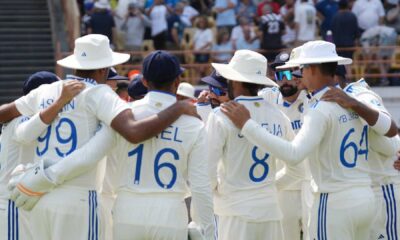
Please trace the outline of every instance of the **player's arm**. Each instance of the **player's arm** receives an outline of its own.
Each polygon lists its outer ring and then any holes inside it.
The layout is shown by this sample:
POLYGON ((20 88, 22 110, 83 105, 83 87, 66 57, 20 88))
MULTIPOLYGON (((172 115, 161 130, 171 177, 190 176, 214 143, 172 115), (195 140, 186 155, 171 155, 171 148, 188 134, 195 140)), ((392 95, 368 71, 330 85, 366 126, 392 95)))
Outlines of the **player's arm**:
POLYGON ((369 145, 371 149, 379 153, 384 156, 389 157, 395 156, 398 151, 400 148, 400 138, 398 135, 392 138, 386 137, 379 135, 374 131, 369 131, 369 135, 368 137, 369 141, 369 145))
POLYGON ((208 168, 209 175, 211 182, 211 190, 215 190, 218 184, 217 177, 217 168, 219 161, 221 161, 223 154, 223 150, 225 142, 226 137, 226 133, 224 129, 223 123, 220 118, 219 119, 213 111, 209 115, 207 122, 207 129, 206 127, 207 134, 208 152, 207 156, 208 162, 209 167, 208 168))
POLYGON ((215 226, 213 222, 214 215, 213 212, 213 204, 211 186, 210 179, 208 173, 208 168, 207 159, 203 157, 207 150, 207 136, 203 127, 198 135, 189 155, 188 164, 188 178, 192 196, 191 207, 193 219, 201 228, 204 232, 205 239, 212 239, 215 231, 215 226))
POLYGON ((334 102, 338 103, 341 107, 353 110, 355 112, 362 118, 366 121, 368 125, 380 135, 384 135, 388 137, 394 137, 397 133, 397 127, 395 121, 386 112, 377 110, 364 102, 370 102, 371 99, 369 100, 364 99, 363 101, 359 99, 354 98, 346 94, 343 90, 336 88, 332 88, 326 92, 322 98, 322 100, 327 101, 334 102))
POLYGON ((250 113, 244 106, 238 103, 232 101, 224 104, 221 107, 221 111, 228 116, 235 125, 241 130, 241 134, 252 143, 259 147, 265 151, 290 164, 297 164, 305 159, 311 152, 321 141, 326 131, 327 119, 323 113, 315 109, 309 111, 304 118, 304 122, 302 128, 296 136, 291 142, 276 136, 270 133, 264 128, 256 122, 250 118, 250 113))
POLYGON ((14 102, 10 103, 4 104, 0 106, 0 123, 4 123, 8 122, 21 115, 21 114, 16 107, 15 103, 14 102))
POLYGON ((83 90, 85 86, 83 83, 76 80, 70 80, 64 82, 61 94, 58 99, 47 108, 43 109, 40 113, 35 114, 32 118, 19 124, 15 130, 15 134, 14 138, 17 142, 26 144, 30 143, 39 137, 57 116, 64 106, 66 104, 69 102, 78 94, 83 90))

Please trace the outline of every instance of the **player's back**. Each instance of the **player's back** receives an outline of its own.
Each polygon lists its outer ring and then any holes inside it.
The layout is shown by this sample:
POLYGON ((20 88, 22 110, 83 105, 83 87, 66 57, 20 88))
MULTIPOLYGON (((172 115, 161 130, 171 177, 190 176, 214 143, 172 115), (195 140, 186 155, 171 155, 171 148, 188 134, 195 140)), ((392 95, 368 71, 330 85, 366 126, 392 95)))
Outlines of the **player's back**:
MULTIPOLYGON (((128 191, 138 193, 174 193, 184 196, 187 192, 188 170, 191 151, 199 138, 205 138, 204 125, 199 119, 189 116, 183 115, 169 127, 164 130, 158 135, 139 144, 131 144, 118 136, 118 146, 114 151, 119 162, 117 186, 118 191, 128 191)), ((142 119, 158 113, 173 104, 176 100, 175 96, 165 93, 155 91, 151 91, 144 99, 137 101, 132 104, 132 109, 134 113, 135 119, 142 119)))
MULTIPOLYGON (((56 162, 67 156, 77 149, 84 145, 95 133, 99 125, 100 119, 109 125, 112 119, 110 114, 115 109, 110 109, 112 103, 104 103, 103 99, 107 99, 108 95, 117 95, 106 85, 102 84, 98 84, 92 79, 85 79, 74 77, 85 83, 85 89, 65 106, 48 128, 38 139, 38 144, 35 153, 35 159, 45 158, 50 160, 56 162)), ((54 102, 61 95, 63 80, 49 85, 44 85, 33 91, 22 100, 17 99, 17 108, 27 115, 31 115, 46 108, 54 102)), ((95 189, 96 185, 96 181, 97 169, 94 168, 88 172, 81 175, 63 184, 78 187, 82 187, 86 189, 95 189)))
MULTIPOLYGON (((221 158, 221 164, 218 169, 218 175, 219 179, 215 197, 215 205, 216 213, 222 215, 233 214, 256 220, 276 219, 280 217, 280 211, 277 206, 275 181, 276 165, 276 158, 260 149, 248 141, 225 115, 218 108, 208 121, 208 134, 222 135, 209 145, 210 157, 210 161, 214 162, 221 158), (217 147, 222 149, 221 155, 215 153, 221 150, 215 149, 210 145, 218 145, 217 147), (268 213, 260 209, 267 209, 268 213), (254 209, 259 209, 255 212, 254 213, 254 209)), ((287 139, 294 136, 289 121, 285 115, 273 105, 268 103, 259 97, 244 97, 240 96, 234 100, 244 105, 249 110, 252 117, 255 121, 274 135, 287 139)))
MULTIPOLYGON (((310 115, 319 114, 326 118, 325 124, 322 129, 315 129, 315 131, 324 131, 324 135, 318 146, 315 146, 314 150, 309 156, 311 172, 313 177, 313 187, 315 192, 335 192, 358 186, 363 187, 370 185, 370 178, 368 174, 368 127, 355 112, 343 108, 335 103, 320 101, 313 99, 310 103, 309 113, 305 117, 305 121, 310 115)), ((321 91, 320 96, 326 91, 321 91)))

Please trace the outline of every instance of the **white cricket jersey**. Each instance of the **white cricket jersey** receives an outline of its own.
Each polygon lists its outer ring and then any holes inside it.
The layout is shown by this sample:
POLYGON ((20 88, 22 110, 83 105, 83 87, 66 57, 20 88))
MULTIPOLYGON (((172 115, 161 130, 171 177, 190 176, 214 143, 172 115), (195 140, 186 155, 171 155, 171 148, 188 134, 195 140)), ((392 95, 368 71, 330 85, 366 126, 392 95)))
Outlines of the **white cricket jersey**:
MULTIPOLYGON (((275 185, 276 161, 277 156, 264 151, 246 139, 226 116, 217 108, 210 115, 207 126, 208 141, 209 147, 209 164, 212 186, 215 191, 214 197, 215 209, 215 214, 223 216, 239 216, 252 221, 260 221, 277 220, 281 219, 281 213, 277 198, 277 191, 275 185)), ((261 128, 268 131, 278 138, 292 139, 294 134, 291 128, 289 119, 280 111, 274 106, 265 101, 260 97, 246 97, 240 96, 234 100, 244 105, 250 112, 255 124, 261 128)))
MULTIPOLYGON (((299 95, 295 102, 291 103, 284 100, 282 95, 278 87, 268 87, 261 90, 258 95, 263 97, 268 103, 274 104, 288 117, 291 122, 291 125, 294 132, 296 135, 298 133, 302 125, 302 120, 304 112, 304 103, 308 103, 306 98, 307 94, 306 90, 302 90, 299 95)), ((288 186, 283 186, 283 190, 301 190, 302 180, 306 179, 309 180, 311 179, 311 175, 308 164, 307 160, 300 164, 295 167, 286 165, 279 161, 278 160, 277 169, 278 169, 277 176, 278 182, 286 182, 283 178, 290 178, 293 180, 298 179, 295 182, 291 181, 288 186), (280 181, 279 179, 283 179, 284 181, 280 181)), ((280 185, 288 185, 284 183, 280 185)))
POLYGON ((289 142, 274 136, 265 131, 253 120, 249 120, 244 126, 241 133, 252 142, 259 145, 263 149, 290 163, 298 163, 308 156, 312 177, 312 187, 315 192, 325 193, 341 191, 350 188, 358 186, 370 186, 371 181, 368 173, 369 171, 367 156, 368 150, 368 126, 362 122, 359 116, 354 112, 341 108, 338 104, 324 101, 320 101, 320 97, 330 88, 326 87, 313 94, 310 107, 304 118, 303 126, 292 142, 289 142))
POLYGON ((197 103, 196 106, 197 113, 198 113, 202 120, 204 124, 207 124, 209 114, 212 112, 212 108, 210 103, 197 103))
MULTIPOLYGON (((393 163, 397 158, 396 153, 400 148, 400 140, 398 135, 392 138, 379 135, 371 128, 369 131, 369 142, 368 161, 370 168, 370 174, 373 186, 377 186, 394 183, 400 183, 400 176, 397 170, 393 168, 393 163)), ((366 81, 362 79, 357 82, 352 83, 345 87, 344 91, 351 96, 377 110, 390 115, 386 108, 384 106, 381 97, 371 90, 366 81)))
MULTIPOLYGON (((139 144, 132 144, 128 142, 119 135, 114 135, 114 146, 117 146, 112 152, 112 158, 107 158, 116 161, 117 193, 123 191, 137 193, 154 193, 163 194, 167 197, 172 194, 184 197, 189 193, 189 185, 192 196, 192 203, 195 213, 194 215, 199 217, 198 222, 206 233, 207 239, 210 239, 213 234, 213 212, 212 197, 206 156, 207 148, 206 142, 207 138, 202 121, 194 117, 183 115, 180 118, 158 135, 139 144)), ((132 109, 134 113, 135 119, 142 119, 158 113, 167 108, 176 102, 176 96, 172 94, 158 91, 150 91, 143 99, 132 103, 132 109)))
POLYGON ((7 187, 8 183, 11 178, 11 174, 17 165, 21 164, 25 164, 33 162, 33 158, 36 142, 32 139, 27 139, 26 133, 38 137, 37 136, 48 126, 46 124, 42 123, 38 114, 31 118, 23 116, 18 117, 7 123, 3 124, 2 131, 0 138, 0 199, 8 199, 9 193, 7 187), (26 125, 31 123, 34 123, 35 129, 31 129, 32 125, 26 125), (26 128, 27 126, 31 131, 27 133, 26 128))
MULTIPOLYGON (((101 121, 109 126, 114 118, 123 111, 130 107, 119 98, 111 88, 104 84, 97 84, 95 80, 91 79, 85 79, 73 76, 70 78, 82 81, 87 87, 70 102, 66 104, 53 122, 48 128, 46 132, 38 138, 38 145, 35 151, 35 159, 44 158, 57 162, 75 151, 76 149, 81 147, 93 137, 101 121)), ((24 115, 30 116, 49 106, 60 96, 63 84, 64 82, 60 81, 49 85, 44 85, 34 90, 26 96, 20 98, 15 101, 16 106, 19 112, 24 115)), ((97 169, 93 169, 65 183, 67 185, 89 189, 95 189, 96 185, 97 169)))

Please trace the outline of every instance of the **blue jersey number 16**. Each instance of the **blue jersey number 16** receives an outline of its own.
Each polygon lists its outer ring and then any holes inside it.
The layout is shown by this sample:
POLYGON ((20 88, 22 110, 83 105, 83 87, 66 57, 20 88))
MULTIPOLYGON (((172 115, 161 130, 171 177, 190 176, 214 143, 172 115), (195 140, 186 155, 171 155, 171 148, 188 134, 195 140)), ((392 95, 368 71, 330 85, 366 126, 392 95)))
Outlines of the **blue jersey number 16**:
MULTIPOLYGON (((168 189, 172 188, 176 181, 177 177, 177 172, 176 167, 172 163, 166 162, 160 164, 160 161, 163 156, 167 154, 172 155, 174 160, 179 160, 179 155, 174 149, 170 148, 162 148, 156 155, 154 163, 154 173, 155 179, 157 183, 160 187, 168 189), (172 176, 171 180, 167 183, 163 183, 159 175, 160 170, 164 168, 170 169, 172 176)), ((137 155, 137 162, 136 166, 135 173, 134 183, 139 185, 140 179, 141 166, 143 157, 143 149, 144 145, 140 144, 138 147, 128 152, 128 157, 132 156, 137 155)))
POLYGON ((368 160, 368 127, 369 126, 365 125, 362 132, 361 137, 361 138, 358 145, 354 142, 348 142, 348 138, 349 138, 351 134, 355 132, 355 128, 352 128, 347 132, 342 141, 340 149, 340 160, 343 165, 348 168, 352 168, 356 166, 356 163, 359 155, 365 155, 365 160, 368 160), (345 158, 345 152, 349 150, 351 150, 354 152, 354 156, 352 161, 349 161, 349 160, 345 158), (363 149, 363 145, 365 146, 363 149))

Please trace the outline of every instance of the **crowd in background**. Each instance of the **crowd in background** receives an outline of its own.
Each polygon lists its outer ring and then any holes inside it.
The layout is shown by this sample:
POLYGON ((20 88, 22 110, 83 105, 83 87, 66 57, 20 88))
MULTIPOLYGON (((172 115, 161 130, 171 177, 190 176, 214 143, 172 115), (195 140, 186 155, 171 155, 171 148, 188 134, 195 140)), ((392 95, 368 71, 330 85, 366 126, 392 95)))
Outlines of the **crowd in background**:
MULTIPOLYGON (((366 48, 363 52, 364 58, 369 60, 376 59, 383 60, 376 65, 384 77, 376 84, 383 85, 390 85, 389 79, 385 76, 390 70, 389 61, 394 53, 393 49, 384 47, 377 51, 368 47, 375 46, 395 46, 400 32, 400 9, 399 0, 339 0, 214 0, 97 0, 80 0, 82 15, 82 35, 90 33, 98 33, 108 36, 113 47, 121 51, 141 51, 146 44, 146 40, 151 40, 150 49, 183 50, 191 50, 195 53, 192 62, 197 63, 220 62, 228 62, 235 50, 244 49, 261 50, 271 62, 282 48, 292 48, 311 40, 322 39, 334 42, 339 50, 341 56, 353 58, 354 49, 340 51, 341 48, 360 46, 366 48)), ((132 60, 139 63, 142 56, 133 55, 132 60)), ((191 61, 182 57, 180 61, 185 62, 191 61)), ((200 75, 206 74, 200 69, 200 75)))

